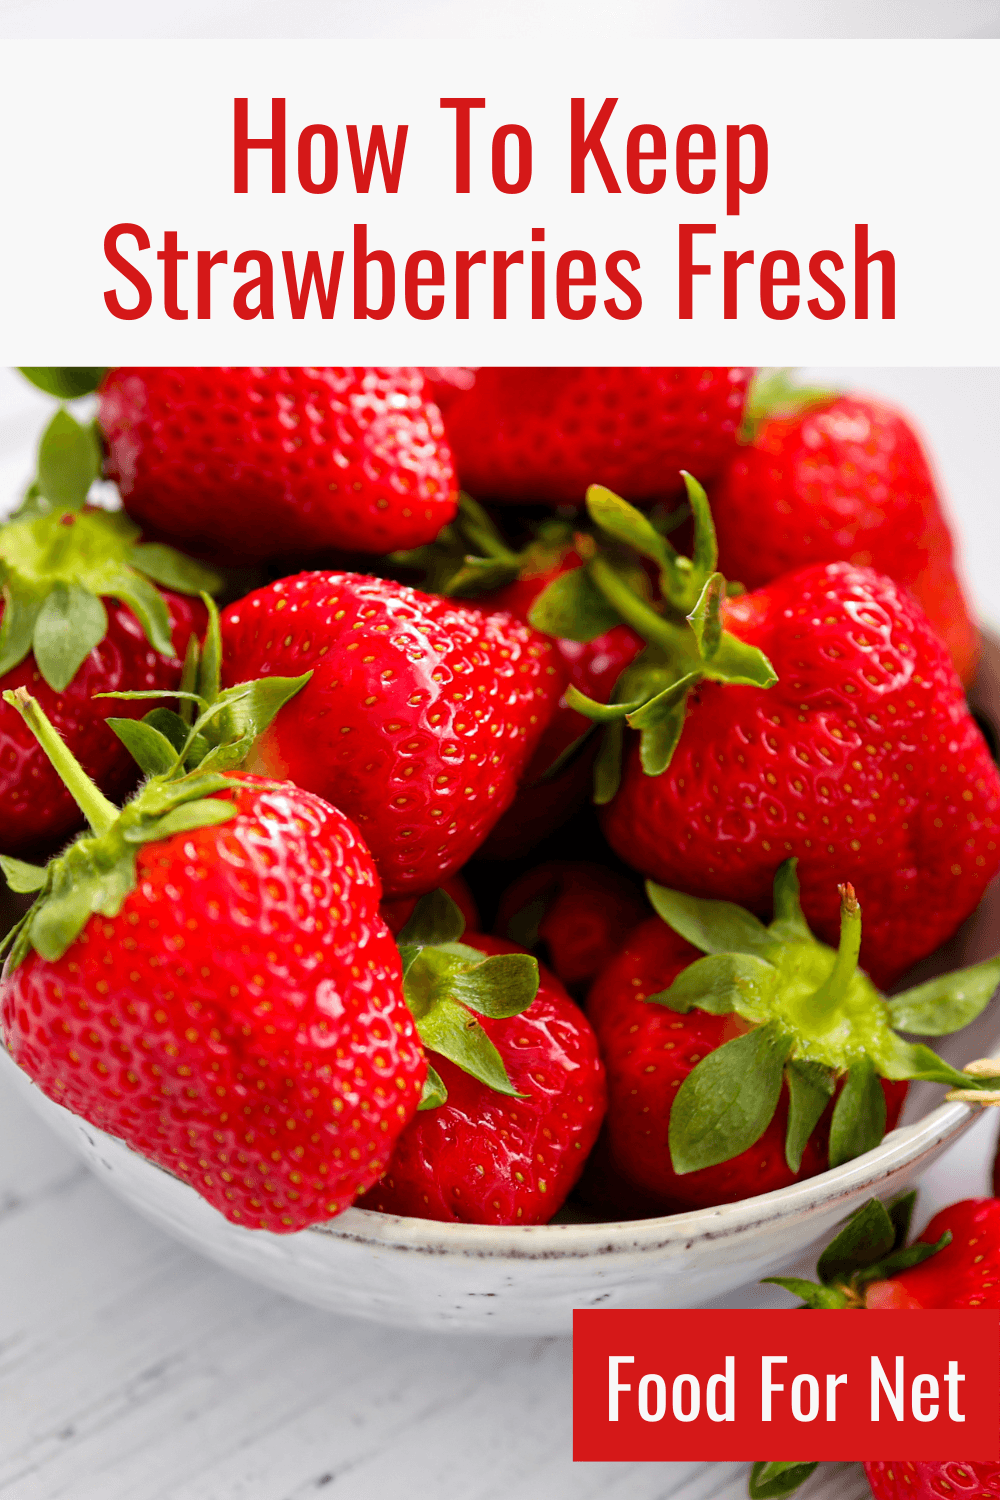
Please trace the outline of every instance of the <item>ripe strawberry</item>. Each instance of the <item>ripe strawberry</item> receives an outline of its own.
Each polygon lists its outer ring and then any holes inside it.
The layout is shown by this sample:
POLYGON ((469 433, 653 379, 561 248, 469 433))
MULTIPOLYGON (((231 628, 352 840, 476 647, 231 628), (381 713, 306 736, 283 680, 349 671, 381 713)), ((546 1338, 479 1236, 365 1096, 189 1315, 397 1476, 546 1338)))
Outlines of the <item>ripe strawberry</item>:
MULTIPOLYGON (((766 1278, 801 1297, 807 1307, 825 1310, 859 1308, 871 1310, 1000 1307, 1000 1203, 995 1199, 964 1200, 940 1211, 913 1245, 905 1246, 916 1193, 911 1193, 886 1208, 874 1198, 857 1210, 818 1260, 818 1284, 794 1278, 766 1278)), ((959 1461, 936 1462, 883 1461, 864 1464, 875 1500, 937 1500, 954 1496, 977 1500, 1000 1494, 1000 1463, 959 1461)), ((748 1490, 753 1500, 765 1500, 793 1493, 816 1468, 816 1463, 755 1463, 748 1490)))
POLYGON ((851 887, 842 887, 842 934, 837 955, 814 939, 802 917, 793 860, 778 870, 771 927, 729 902, 705 901, 648 883, 647 891, 658 916, 639 926, 594 984, 587 1006, 607 1069, 609 1101, 601 1176, 595 1169, 587 1195, 628 1200, 650 1213, 736 1201, 775 1189, 849 1160, 876 1146, 898 1117, 908 1078, 930 1078, 967 1091, 976 1087, 970 1075, 958 1074, 926 1047, 903 1043, 893 1028, 934 1036, 960 1028, 986 1007, 1000 978, 1000 959, 932 982, 886 1001, 856 966, 860 943, 860 912, 851 887))
POLYGON ((228 683, 315 668, 310 685, 282 710, 261 741, 249 769, 286 777, 334 802, 357 823, 374 857, 388 898, 431 890, 467 861, 510 802, 563 689, 562 666, 550 642, 505 614, 488 614, 387 581, 353 574, 314 572, 282 580, 230 606, 223 614, 224 678, 228 683))
MULTIPOLYGON (((445 1221, 499 1224, 544 1224, 558 1211, 576 1181, 599 1130, 605 1104, 604 1074, 592 1029, 552 974, 539 968, 535 998, 516 1013, 481 1015, 480 1025, 505 1070, 507 1087, 502 1093, 447 1059, 433 1058, 447 1098, 435 1107, 422 1109, 400 1136, 385 1175, 358 1205, 380 1211, 445 1221)), ((527 955, 516 945, 475 933, 450 946, 488 955, 527 955)), ((408 993, 413 969, 407 968, 408 993)), ((400 943, 406 955, 406 931, 400 943)))
POLYGON ((956 576, 952 544, 935 478, 916 432, 902 413, 878 399, 830 392, 798 392, 782 381, 766 397, 750 442, 738 449, 712 496, 723 571, 754 590, 782 574, 817 563, 841 560, 872 567, 907 586, 921 605, 931 625, 947 645, 958 674, 967 684, 974 675, 981 642, 956 576))
MULTIPOLYGON (((666 713, 645 733, 664 733, 667 753, 649 765, 645 744, 630 744, 620 788, 603 813, 602 826, 613 849, 643 873, 701 895, 727 898, 761 912, 777 865, 791 854, 798 857, 806 917, 828 942, 836 931, 837 909, 830 868, 854 882, 866 907, 866 966, 883 987, 947 939, 973 910, 1000 864, 1000 777, 968 708, 956 672, 918 605, 900 586, 868 569, 842 562, 810 568, 721 605, 721 616, 730 638, 763 653, 779 679, 769 689, 712 682, 711 660, 662 696, 666 713), (676 701, 693 682, 685 712, 676 701)), ((647 703, 627 721, 646 727, 658 705, 647 703)))
POLYGON ((563 985, 572 992, 588 985, 619 951, 628 935, 648 913, 647 905, 631 882, 606 867, 585 862, 549 861, 526 872, 502 894, 494 931, 544 958, 563 985))
POLYGON ((10 1054, 49 1096, 187 1181, 232 1222, 282 1234, 326 1219, 348 1206, 385 1169, 395 1138, 417 1107, 426 1066, 403 995, 399 955, 378 912, 379 881, 368 852, 348 818, 309 792, 226 769, 275 707, 302 682, 273 679, 220 696, 184 735, 188 751, 202 738, 205 768, 185 771, 185 755, 152 722, 121 721, 154 774, 120 813, 87 778, 27 693, 7 697, 37 735, 90 822, 91 830, 44 870, 5 859, 4 870, 14 889, 41 891, 16 935, 0 991, 0 1018, 10 1054), (235 737, 217 740, 221 725, 235 737))
MULTIPOLYGON (((479 924, 479 916, 474 897, 462 875, 455 875, 443 882, 441 887, 457 906, 467 927, 475 930, 479 924)), ((411 896, 384 900, 380 909, 382 917, 394 937, 400 933, 412 916, 420 898, 411 896)))
POLYGON ((713 478, 732 454, 741 420, 750 370, 740 369, 636 368, 500 368, 480 368, 470 389, 453 396, 447 407, 446 427, 462 486, 481 499, 582 505, 587 485, 598 483, 617 489, 633 501, 650 501, 678 491, 677 471, 686 467, 713 478))
POLYGON ((455 513, 457 484, 438 409, 429 401, 420 370, 380 368, 291 368, 269 369, 120 368, 109 371, 99 391, 99 419, 109 447, 108 472, 117 481, 127 512, 151 531, 205 555, 235 559, 263 558, 303 549, 336 548, 378 553, 427 543, 455 513))
MULTIPOLYGON (((0 691, 26 687, 35 695, 89 775, 111 797, 118 798, 134 786, 138 773, 126 750, 104 724, 114 708, 95 694, 128 688, 167 689, 180 686, 182 659, 191 637, 203 629, 206 616, 200 599, 186 597, 220 582, 208 570, 168 548, 141 544, 138 529, 123 515, 85 506, 86 496, 100 464, 94 435, 61 410, 49 425, 39 449, 39 476, 20 511, 0 527, 0 691)), ((49 851, 82 825, 80 812, 16 711, 0 702, 0 850, 16 855, 49 851)))

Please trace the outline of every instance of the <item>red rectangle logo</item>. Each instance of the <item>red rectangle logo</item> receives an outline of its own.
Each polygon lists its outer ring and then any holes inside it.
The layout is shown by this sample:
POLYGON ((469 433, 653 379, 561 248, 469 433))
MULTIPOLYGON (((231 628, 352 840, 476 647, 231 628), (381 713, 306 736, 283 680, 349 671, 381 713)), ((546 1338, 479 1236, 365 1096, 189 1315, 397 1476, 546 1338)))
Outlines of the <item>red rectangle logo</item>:
POLYGON ((585 1310, 574 1313, 574 1460, 726 1460, 755 1461, 871 1460, 980 1461, 1000 1459, 1000 1312, 983 1310, 874 1312, 826 1311, 803 1317, 801 1311, 585 1310))

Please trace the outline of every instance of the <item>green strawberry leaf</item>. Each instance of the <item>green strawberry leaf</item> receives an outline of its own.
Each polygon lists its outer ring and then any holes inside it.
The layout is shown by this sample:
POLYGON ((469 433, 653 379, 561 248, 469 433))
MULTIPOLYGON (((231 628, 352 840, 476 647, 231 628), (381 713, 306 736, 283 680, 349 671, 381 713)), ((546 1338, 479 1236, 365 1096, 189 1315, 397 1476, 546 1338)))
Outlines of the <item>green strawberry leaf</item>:
POLYGON ((632 712, 643 707, 648 700, 638 699, 623 703, 614 703, 604 704, 590 698, 577 689, 573 684, 568 684, 565 694, 565 700, 568 706, 586 717, 595 723, 612 723, 623 720, 632 712))
POLYGON ((10 890, 22 894, 34 892, 42 889, 46 881, 46 869, 32 865, 9 856, 0 855, 0 865, 10 890))
POLYGON ((67 410, 60 408, 53 417, 41 439, 38 458, 37 486, 40 493, 54 508, 76 510, 83 505, 92 483, 100 474, 102 459, 99 442, 92 426, 79 424, 67 410))
POLYGON ((204 641, 201 645, 197 676, 197 693, 209 704, 213 703, 219 698, 221 683, 222 643, 220 622, 217 608, 208 594, 203 594, 203 600, 208 612, 208 625, 204 641))
POLYGON ((663 1005, 681 1014, 687 1014, 693 1008, 717 1015, 738 1011, 758 1011, 767 1005, 776 989, 777 973, 773 965, 758 956, 740 953, 713 954, 695 961, 682 971, 666 990, 646 997, 646 1002, 663 1005))
POLYGON ((895 1250, 882 1260, 867 1267, 855 1279, 858 1285, 889 1278, 922 1263, 943 1249, 952 1242, 951 1231, 947 1231, 934 1245, 919 1241, 908 1247, 895 1250))
POLYGON ((688 471, 682 470, 681 474, 685 484, 688 502, 694 520, 694 542, 692 560, 693 577, 698 589, 716 572, 718 557, 716 533, 707 496, 703 487, 688 471))
POLYGON ((818 1463, 789 1462, 760 1462, 754 1464, 751 1473, 748 1492, 751 1500, 778 1500, 795 1492, 816 1469, 818 1463))
POLYGON ((884 1137, 887 1113, 885 1095, 873 1062, 865 1057, 849 1070, 846 1081, 835 1105, 830 1129, 829 1166, 834 1168, 854 1159, 875 1148, 884 1137))
POLYGON ((156 543, 139 543, 134 546, 130 555, 130 565, 141 574, 163 587, 185 595, 213 594, 220 590, 222 582, 221 576, 207 566, 165 545, 156 543))
POLYGON ((72 400, 96 391, 107 372, 106 367, 18 367, 21 374, 40 390, 61 400, 72 400))
POLYGON ((774 1284, 780 1286, 802 1300, 808 1308, 816 1310, 838 1310, 850 1306, 850 1298, 839 1288, 825 1286, 799 1278, 767 1277, 761 1279, 763 1284, 774 1284))
POLYGON ((465 919, 459 907, 443 888, 439 888, 421 897, 397 938, 398 946, 422 947, 457 941, 463 934, 465 927, 465 919))
POLYGON ((185 802, 146 824, 137 824, 128 827, 122 835, 128 844, 138 844, 166 839, 175 834, 191 831, 198 828, 219 825, 237 816, 237 808, 230 802, 217 799, 206 799, 185 802))
POLYGON ((785 1149, 786 1161, 792 1173, 798 1172, 805 1147, 834 1092, 833 1078, 830 1070, 817 1063, 793 1059, 787 1064, 785 1073, 789 1096, 789 1110, 785 1149))
POLYGON ((446 1102, 448 1096, 446 1086, 437 1071, 428 1063, 420 1101, 417 1107, 420 1112, 438 1107, 446 1102))
POLYGON ((824 1284, 849 1281, 854 1273, 878 1262, 892 1251, 895 1243, 896 1229, 884 1205, 874 1197, 853 1213, 844 1226, 822 1253, 817 1264, 817 1273, 824 1284))
POLYGON ((604 731, 594 765, 594 782, 593 801, 598 807, 610 803, 618 791, 621 783, 624 746, 624 723, 620 721, 608 724, 604 731))
POLYGON ((803 914, 800 899, 800 888, 797 872, 797 859, 793 857, 780 864, 775 876, 773 891, 773 920, 768 930, 774 939, 783 942, 812 942, 813 937, 803 914))
POLYGON ((156 775, 169 772, 177 762, 178 750, 164 734, 144 720, 117 718, 108 718, 105 722, 127 748, 135 761, 147 775, 156 775))
POLYGON ((926 1036, 947 1035, 961 1029, 979 1016, 989 1003, 1000 984, 1000 956, 967 968, 938 977, 895 996, 888 1001, 890 1014, 894 1028, 926 1036))
POLYGON ((166 739, 177 753, 183 752, 191 728, 179 713, 163 707, 153 709, 143 716, 142 723, 151 727, 166 739))
POLYGON ((762 1136, 774 1115, 780 1095, 784 1065, 794 1040, 775 1020, 730 1040, 701 1060, 683 1082, 674 1099, 669 1121, 669 1146, 673 1169, 680 1175, 724 1162, 750 1148, 762 1136))
POLYGON ((588 643, 606 633, 621 622, 621 616, 592 581, 586 568, 580 567, 558 575, 537 597, 529 613, 528 620, 532 627, 554 637, 588 643))
POLYGON ((893 1249, 897 1250, 905 1246, 909 1237, 912 1219, 918 1192, 914 1189, 895 1197, 889 1204, 887 1210, 895 1231, 893 1249))
POLYGON ((158 589, 141 574, 130 568, 123 568, 109 578, 104 592, 118 599, 130 609, 139 621, 148 640, 155 650, 166 657, 173 657, 174 653, 169 615, 166 604, 158 589))
POLYGON ((0 677, 5 675, 24 660, 32 648, 32 640, 38 617, 44 602, 44 594, 25 588, 14 578, 3 579, 6 569, 0 560, 0 578, 3 582, 4 611, 0 623, 0 677))
POLYGON ((510 1017, 519 1014, 533 1002, 537 994, 539 983, 538 960, 529 953, 487 955, 471 968, 456 971, 450 980, 451 994, 456 1000, 482 1015, 495 1019, 510 1017))
POLYGON ((73 678, 84 660, 107 632, 107 614, 101 600, 80 585, 59 580, 55 583, 42 604, 35 620, 32 643, 36 663, 43 678, 54 691, 61 692, 73 678))
POLYGON ((715 572, 709 576, 694 608, 687 618, 695 637, 700 655, 704 661, 709 662, 717 655, 722 638, 721 603, 725 595, 725 580, 722 574, 715 572))
POLYGON ((705 953, 749 953, 768 959, 774 951, 775 943, 768 931, 755 916, 733 903, 702 899, 663 887, 650 880, 646 882, 646 892, 654 911, 677 933, 705 953))
POLYGON ((767 689, 779 680, 771 663, 763 652, 727 631, 723 631, 720 642, 710 661, 705 662, 703 668, 704 676, 710 680, 733 685, 747 685, 767 689))
POLYGON ((669 766, 683 730, 686 710, 686 700, 682 700, 670 710, 668 715, 642 730, 640 737, 640 762, 645 775, 661 775, 669 766))
POLYGON ((639 707, 629 706, 628 723, 634 729, 645 730, 673 720, 679 708, 681 712, 681 723, 688 691, 698 680, 698 673, 689 673, 672 682, 666 687, 645 700, 639 707))
POLYGON ((523 1097, 512 1086, 501 1056, 480 1024, 465 1006, 449 999, 439 999, 416 1023, 423 1046, 446 1057, 463 1070, 498 1093, 513 1097, 523 1097))
POLYGON ((965 1090, 1000 1089, 1000 1061, 997 1062, 997 1076, 980 1077, 957 1071, 925 1045, 907 1043, 893 1035, 891 1049, 883 1059, 881 1066, 882 1077, 893 1080, 927 1081, 944 1084, 952 1088, 965 1090))
POLYGON ((586 507, 593 521, 612 538, 627 545, 656 563, 661 569, 669 568, 677 557, 675 550, 643 513, 603 486, 594 483, 586 491, 586 507))

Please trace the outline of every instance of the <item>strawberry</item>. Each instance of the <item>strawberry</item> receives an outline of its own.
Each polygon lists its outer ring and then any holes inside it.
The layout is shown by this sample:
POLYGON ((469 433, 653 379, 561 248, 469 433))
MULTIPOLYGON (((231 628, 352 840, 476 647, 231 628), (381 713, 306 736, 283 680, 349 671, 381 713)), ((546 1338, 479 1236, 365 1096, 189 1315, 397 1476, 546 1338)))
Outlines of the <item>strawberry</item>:
MULTIPOLYGON (((802 1298, 806 1307, 823 1310, 870 1309, 1000 1308, 1000 1203, 995 1199, 969 1199, 944 1208, 908 1248, 906 1244, 915 1191, 885 1207, 874 1198, 855 1212, 818 1260, 818 1283, 794 1278, 766 1278, 802 1298)), ((1000 1463, 959 1461, 935 1462, 881 1461, 864 1464, 875 1500, 937 1500, 951 1496, 980 1500, 1000 1493, 1000 1463)), ((755 1463, 748 1488, 752 1500, 768 1500, 793 1493, 818 1466, 813 1462, 755 1463)))
MULTIPOLYGON (((414 980, 420 963, 447 961, 446 954, 489 955, 481 970, 511 955, 533 967, 532 999, 526 1007, 495 1006, 478 1017, 482 1034, 495 1049, 503 1074, 500 1090, 485 1072, 471 1073, 449 1059, 433 1058, 444 1097, 434 1108, 426 1105, 401 1134, 385 1175, 358 1206, 420 1218, 488 1224, 534 1224, 547 1222, 558 1211, 576 1181, 599 1130, 605 1104, 604 1074, 592 1029, 556 979, 514 944, 478 933, 462 937, 461 917, 453 907, 454 924, 445 932, 423 932, 433 943, 422 947, 406 969, 407 994, 424 992, 426 979, 414 980)), ((399 936, 405 963, 413 949, 406 946, 422 934, 409 927, 399 936)), ((434 1047, 434 1039, 425 1035, 425 1044, 434 1047)))
POLYGON ((924 1045, 903 1042, 894 1028, 937 1036, 963 1027, 986 1007, 1000 978, 1000 958, 885 1000, 857 965, 861 934, 860 909, 851 886, 841 887, 842 931, 836 954, 813 937, 803 918, 793 860, 777 871, 772 925, 727 902, 709 901, 646 883, 657 917, 637 928, 595 983, 586 1005, 607 1067, 609 1099, 604 1156, 606 1182, 594 1179, 589 1196, 631 1197, 651 1213, 731 1202, 766 1192, 852 1159, 876 1146, 898 1116, 908 1078, 930 1079, 967 1092, 978 1087, 970 1074, 959 1074, 924 1045))
POLYGON ((651 644, 621 678, 610 706, 588 700, 570 685, 566 700, 614 732, 598 757, 595 799, 605 806, 601 826, 614 851, 643 873, 704 896, 724 897, 762 912, 779 862, 798 856, 805 912, 821 937, 833 939, 839 919, 830 866, 855 883, 867 906, 866 964, 875 981, 885 986, 952 935, 1000 867, 1000 779, 947 654, 914 599, 890 579, 846 562, 814 566, 737 598, 717 571, 714 529, 703 489, 687 478, 695 520, 694 557, 681 558, 638 511, 596 486, 588 494, 588 507, 601 532, 657 564, 663 597, 659 602, 611 555, 589 540, 583 566, 554 580, 533 605, 530 622, 549 633, 589 639, 623 618, 651 644), (624 772, 618 766, 626 726, 641 731, 625 748, 624 772))
POLYGON ((620 950, 627 936, 647 914, 648 908, 633 883, 604 866, 580 861, 549 861, 526 872, 502 894, 495 926, 497 934, 545 957, 553 972, 567 989, 574 992, 587 986, 620 950))
POLYGON ((936 479, 915 430, 903 414, 883 401, 859 395, 796 390, 779 376, 750 403, 755 407, 751 440, 737 450, 711 498, 720 540, 720 567, 752 590, 781 575, 816 563, 841 560, 872 567, 908 587, 947 646, 961 679, 968 684, 974 676, 981 641, 956 575, 952 544, 936 479))
POLYGON ((634 502, 647 502, 677 491, 676 472, 684 466, 713 478, 733 452, 742 416, 750 370, 740 369, 638 368, 500 368, 480 368, 470 389, 451 396, 445 425, 462 485, 477 496, 503 502, 518 501, 582 505, 587 486, 595 482, 616 488, 634 502))
MULTIPOLYGON (((38 900, 18 929, 0 989, 0 1019, 9 1053, 46 1094, 185 1180, 234 1223, 284 1234, 338 1214, 382 1174, 398 1134, 418 1105, 426 1068, 403 992, 399 955, 378 912, 379 881, 371 858, 352 822, 309 791, 244 774, 232 768, 270 715, 304 680, 274 679, 201 697, 199 718, 191 726, 162 708, 143 721, 119 720, 119 728, 152 774, 120 813, 87 777, 29 694, 6 695, 31 727, 86 816, 91 829, 44 870, 5 858, 2 868, 15 890, 39 890, 38 900), (177 747, 166 732, 173 725, 184 737, 177 747)), ((202 671, 203 685, 218 657, 210 635, 202 671)))
MULTIPOLYGON (((180 685, 183 657, 192 634, 202 629, 206 615, 201 600, 185 597, 220 584, 213 573, 166 547, 141 543, 138 528, 123 515, 87 506, 84 501, 101 462, 94 435, 61 409, 47 428, 40 445, 38 477, 20 510, 0 528, 0 691, 25 687, 33 692, 90 777, 111 797, 120 797, 136 783, 136 769, 124 747, 104 725, 113 708, 94 695, 126 688, 167 689, 180 685)), ((79 810, 17 712, 0 703, 0 849, 14 855, 49 851, 82 825, 79 810)))
POLYGON ((261 676, 315 669, 309 686, 282 710, 260 742, 250 769, 291 779, 333 802, 357 823, 376 861, 387 897, 419 894, 435 887, 467 861, 510 802, 563 689, 563 669, 551 643, 507 614, 490 614, 384 580, 347 573, 314 572, 282 580, 230 606, 223 614, 224 678, 230 684, 261 676))
POLYGON ((117 482, 127 512, 145 527, 200 554, 231 559, 265 558, 304 549, 336 548, 378 553, 427 543, 455 513, 456 489, 452 461, 437 407, 429 401, 420 370, 380 368, 290 368, 270 369, 121 368, 110 370, 99 391, 99 420, 109 447, 108 472, 117 482))

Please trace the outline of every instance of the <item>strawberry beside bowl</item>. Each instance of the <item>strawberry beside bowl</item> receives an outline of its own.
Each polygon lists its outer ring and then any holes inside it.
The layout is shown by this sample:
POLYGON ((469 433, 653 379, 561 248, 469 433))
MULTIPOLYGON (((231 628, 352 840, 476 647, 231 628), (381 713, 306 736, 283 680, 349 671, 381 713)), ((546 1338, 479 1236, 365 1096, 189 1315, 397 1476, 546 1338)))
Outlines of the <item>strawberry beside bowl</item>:
MULTIPOLYGON (((961 1136, 977 1115, 974 1105, 934 1102, 941 1092, 923 1083, 912 1088, 902 1124, 866 1155, 803 1182, 737 1203, 657 1218, 619 1222, 559 1222, 536 1226, 496 1227, 442 1223, 352 1208, 324 1225, 281 1236, 232 1224, 186 1184, 53 1102, 0 1049, 0 1070, 108 1186, 155 1224, 218 1263, 290 1296, 327 1310, 400 1326, 532 1336, 570 1333, 573 1308, 699 1305, 792 1264, 855 1208, 873 1195, 884 1199, 915 1183, 935 1159, 961 1136)), ((991 956, 1000 946, 1000 883, 994 883, 979 909, 952 942, 921 969, 921 976, 991 956)), ((941 1051, 956 1065, 990 1052, 1000 1039, 995 1005, 941 1051)))

